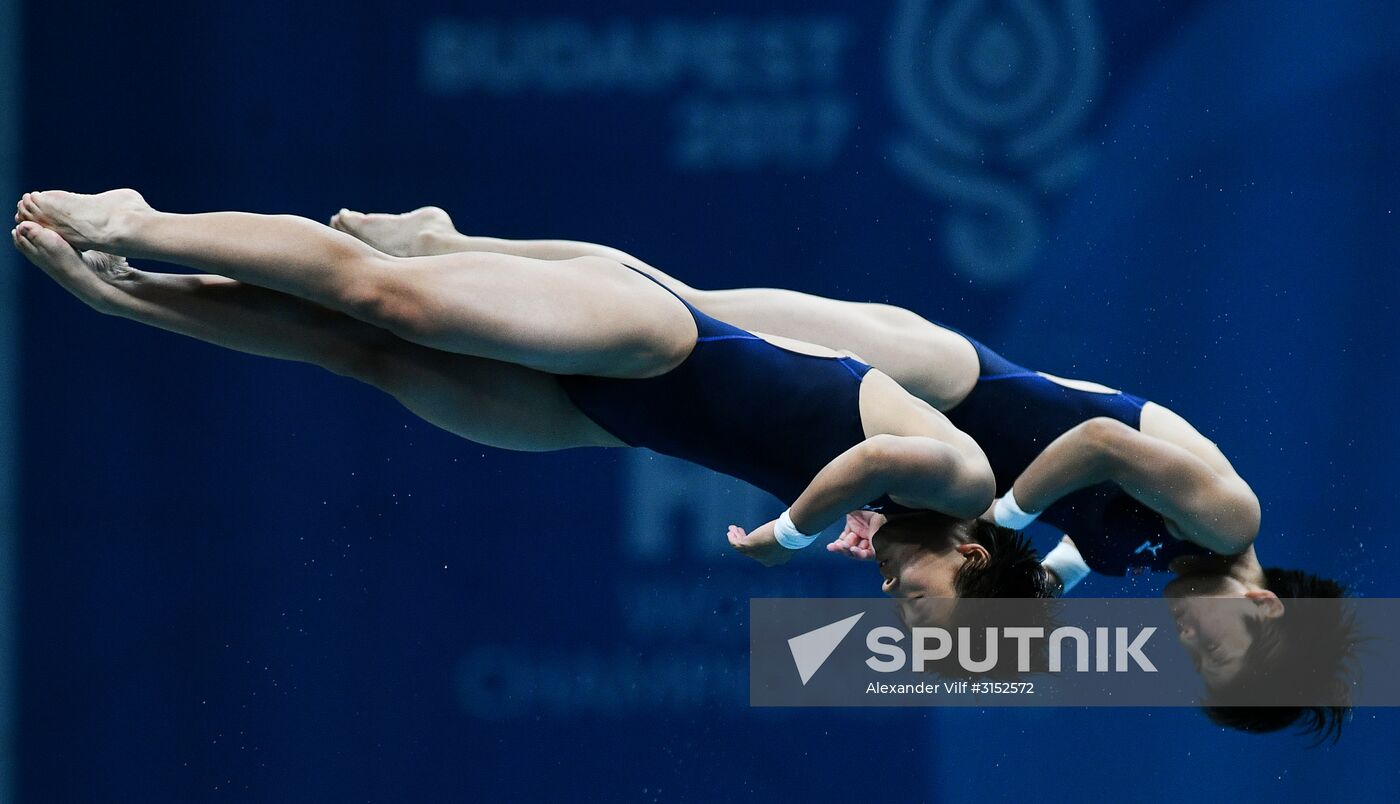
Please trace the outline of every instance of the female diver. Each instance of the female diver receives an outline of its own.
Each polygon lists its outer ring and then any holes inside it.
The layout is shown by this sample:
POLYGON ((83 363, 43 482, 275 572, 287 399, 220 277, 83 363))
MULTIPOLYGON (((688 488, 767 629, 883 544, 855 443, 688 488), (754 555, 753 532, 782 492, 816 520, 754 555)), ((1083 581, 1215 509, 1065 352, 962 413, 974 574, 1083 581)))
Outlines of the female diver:
POLYGON ((939 512, 906 519, 926 531, 917 563, 943 569, 929 595, 980 594, 973 577, 995 565, 1000 594, 1045 594, 1042 574, 1028 545, 1016 535, 973 521, 993 501, 994 477, 981 448, 935 409, 853 356, 792 339, 749 332, 701 313, 650 277, 609 256, 581 255, 559 260, 477 251, 410 257, 390 256, 342 232, 303 218, 228 212, 181 215, 158 212, 132 189, 92 195, 54 191, 26 194, 18 204, 13 241, 23 255, 92 308, 245 352, 315 364, 383 389, 425 420, 472 441, 507 449, 541 451, 586 447, 649 447, 751 482, 791 505, 779 518, 751 531, 730 527, 732 547, 766 565, 783 563, 828 525, 854 509, 939 512), (126 257, 184 264, 208 275, 162 274, 133 269, 126 257))

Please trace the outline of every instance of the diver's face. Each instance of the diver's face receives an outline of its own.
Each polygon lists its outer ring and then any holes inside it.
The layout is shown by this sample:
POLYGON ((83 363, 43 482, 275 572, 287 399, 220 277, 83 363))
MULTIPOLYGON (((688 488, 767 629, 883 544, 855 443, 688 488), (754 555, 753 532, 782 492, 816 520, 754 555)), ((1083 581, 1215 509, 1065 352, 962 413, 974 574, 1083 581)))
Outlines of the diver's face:
POLYGON ((1191 658, 1198 672, 1209 687, 1221 686, 1233 680, 1243 667, 1244 660, 1253 642, 1253 636, 1249 627, 1249 619, 1252 615, 1245 599, 1224 597, 1209 599, 1195 597, 1177 597, 1170 600, 1171 612, 1176 623, 1178 640, 1191 658))
POLYGON ((952 543, 935 548, 881 537, 881 532, 871 538, 882 579, 882 592, 895 598, 955 597, 954 578, 963 561, 952 543))
POLYGON ((1237 676, 1254 641, 1254 627, 1262 619, 1281 616, 1283 608, 1276 595, 1266 590, 1252 588, 1221 570, 1224 564, 1218 557, 1179 557, 1170 568, 1179 575, 1164 588, 1177 629, 1178 639, 1189 655, 1206 684, 1212 688, 1226 684, 1237 676))
POLYGON ((897 599, 901 615, 907 622, 922 621, 928 618, 925 609, 937 606, 936 601, 957 597, 954 582, 956 575, 968 560, 987 560, 987 551, 979 544, 961 544, 951 537, 917 540, 902 536, 897 521, 885 525, 873 535, 872 542, 882 579, 882 592, 897 599))

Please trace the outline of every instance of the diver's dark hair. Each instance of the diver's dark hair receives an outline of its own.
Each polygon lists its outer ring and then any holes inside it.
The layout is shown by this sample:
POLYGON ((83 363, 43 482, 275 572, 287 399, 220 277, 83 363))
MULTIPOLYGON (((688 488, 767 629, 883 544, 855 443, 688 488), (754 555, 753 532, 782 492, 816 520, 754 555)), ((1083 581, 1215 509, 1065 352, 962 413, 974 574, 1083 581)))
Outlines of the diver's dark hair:
POLYGON ((1272 732, 1296 726, 1298 733, 1313 739, 1313 745, 1337 741, 1352 709, 1348 706, 1212 706, 1211 700, 1267 702, 1274 695, 1298 696, 1300 692, 1319 700, 1346 701, 1352 661, 1360 642, 1351 608, 1343 600, 1347 590, 1336 581, 1296 570, 1265 568, 1266 587, 1281 599, 1320 599, 1327 602, 1285 608, 1282 617, 1250 622, 1254 640, 1244 659, 1244 668, 1228 686, 1212 691, 1203 711, 1218 725, 1249 732, 1272 732), (1288 674, 1270 674, 1270 667, 1289 667, 1288 674), (1303 679, 1310 689, 1299 690, 1299 678, 1303 679), (1287 690, 1277 688, 1286 683, 1287 690))
POLYGON ((1023 533, 1004 528, 984 520, 979 519, 960 522, 963 533, 969 542, 979 544, 988 551, 988 559, 982 562, 966 561, 954 577, 954 588, 960 598, 994 598, 998 597, 1047 598, 1055 596, 1056 588, 1041 565, 1039 556, 1023 533))

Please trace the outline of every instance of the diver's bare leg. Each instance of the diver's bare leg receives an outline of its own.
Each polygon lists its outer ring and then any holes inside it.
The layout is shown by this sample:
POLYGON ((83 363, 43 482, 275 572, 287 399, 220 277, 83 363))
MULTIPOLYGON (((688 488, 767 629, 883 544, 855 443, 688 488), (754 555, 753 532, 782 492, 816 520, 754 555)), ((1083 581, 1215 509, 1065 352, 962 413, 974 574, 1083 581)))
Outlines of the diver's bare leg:
POLYGON ((885 304, 841 301, 788 290, 764 288, 701 291, 620 250, 598 244, 564 240, 509 240, 465 235, 455 230, 447 213, 433 206, 402 214, 366 214, 344 210, 331 219, 331 225, 381 249, 395 249, 406 254, 439 254, 457 251, 484 251, 560 261, 586 255, 605 257, 641 269, 708 315, 743 328, 853 352, 895 379, 901 386, 938 408, 947 409, 966 396, 979 375, 976 353, 964 338, 905 309, 885 304))
POLYGON ((611 260, 593 257, 557 262, 472 251, 433 257, 397 258, 381 253, 348 235, 303 218, 231 212, 179 215, 155 211, 134 191, 118 190, 91 196, 55 191, 28 194, 21 200, 19 217, 55 230, 76 247, 181 264, 298 297, 361 320, 427 347, 514 363, 552 373, 626 377, 655 376, 677 365, 694 345, 695 326, 686 309, 660 287, 611 260))
POLYGON ((896 380, 902 387, 942 411, 956 405, 971 391, 979 376, 979 362, 974 348, 963 336, 937 325, 909 310, 886 304, 842 301, 784 289, 762 288, 701 291, 683 296, 704 313, 752 331, 758 331, 848 350, 896 380))
POLYGON ((134 269, 122 258, 93 251, 79 253, 54 232, 30 223, 22 223, 12 235, 16 249, 64 288, 94 309, 242 352, 315 365, 381 388, 425 420, 472 441, 509 449, 536 451, 617 443, 570 404, 553 377, 526 368, 475 357, 437 351, 404 341, 381 329, 298 298, 217 276, 158 274, 134 269))
POLYGON ((329 226, 351 235, 384 253, 402 257, 439 255, 466 252, 486 252, 545 260, 567 260, 582 257, 601 257, 642 270, 677 292, 691 288, 632 255, 619 249, 590 242, 556 239, 515 240, 491 237, 465 235, 456 230, 447 212, 437 207, 423 207, 403 214, 365 213, 343 209, 330 219, 329 226))

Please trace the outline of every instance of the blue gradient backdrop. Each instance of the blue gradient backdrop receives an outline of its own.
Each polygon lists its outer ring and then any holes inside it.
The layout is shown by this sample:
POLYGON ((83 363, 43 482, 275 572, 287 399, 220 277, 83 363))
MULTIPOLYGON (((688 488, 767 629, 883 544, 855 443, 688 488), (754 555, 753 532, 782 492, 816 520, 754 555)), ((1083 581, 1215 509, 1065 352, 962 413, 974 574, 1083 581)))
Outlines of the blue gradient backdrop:
MULTIPOLYGON (((1382 513, 1400 480, 1397 365, 1400 11, 1385 2, 779 2, 704 8, 614 0, 592 3, 102 3, 47 0, 24 7, 24 182, 33 189, 134 187, 175 212, 228 208, 327 217, 340 207, 394 211, 437 203, 471 234, 588 239, 622 247, 700 286, 779 285, 839 297, 890 301, 969 330, 1022 363, 1127 388, 1178 409, 1218 441, 1260 493, 1266 511, 1260 556, 1308 563, 1372 596, 1396 596, 1394 536, 1382 513)), ((875 573, 820 554, 768 572, 730 555, 710 522, 767 502, 649 458, 583 451, 552 456, 506 454, 456 440, 416 420, 376 392, 310 368, 250 358, 91 313, 11 255, 23 302, 18 792, 21 801, 848 800, 1165 800, 1392 801, 1399 776, 1394 712, 1360 711, 1339 746, 1306 752, 1297 738, 1224 734, 1193 711, 753 711, 745 705, 745 598, 779 594, 871 594, 875 573), (682 493, 657 511, 636 513, 655 487, 682 493)), ((1085 595, 1153 594, 1161 579, 1093 579, 1085 595)))

